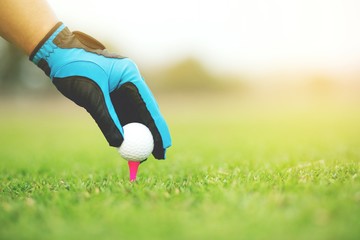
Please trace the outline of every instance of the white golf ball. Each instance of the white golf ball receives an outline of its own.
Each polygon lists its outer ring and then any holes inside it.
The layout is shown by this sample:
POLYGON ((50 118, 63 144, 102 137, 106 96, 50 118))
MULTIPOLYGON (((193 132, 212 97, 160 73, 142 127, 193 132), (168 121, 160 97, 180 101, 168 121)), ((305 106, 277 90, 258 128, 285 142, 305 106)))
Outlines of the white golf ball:
POLYGON ((123 127, 124 133, 124 141, 118 149, 118 151, 123 158, 128 161, 132 161, 139 162, 144 160, 148 158, 152 152, 154 147, 154 142, 153 137, 149 129, 145 125, 138 123, 133 122, 128 124, 123 127))

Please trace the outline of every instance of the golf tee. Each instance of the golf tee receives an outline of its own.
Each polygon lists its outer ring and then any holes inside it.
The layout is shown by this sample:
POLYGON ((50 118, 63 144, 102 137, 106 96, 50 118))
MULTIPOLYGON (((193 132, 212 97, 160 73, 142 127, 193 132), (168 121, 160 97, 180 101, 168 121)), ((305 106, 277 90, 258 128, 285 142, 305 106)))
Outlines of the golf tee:
POLYGON ((130 181, 132 182, 136 180, 136 179, 138 168, 140 164, 140 162, 128 161, 129 170, 130 174, 130 181))

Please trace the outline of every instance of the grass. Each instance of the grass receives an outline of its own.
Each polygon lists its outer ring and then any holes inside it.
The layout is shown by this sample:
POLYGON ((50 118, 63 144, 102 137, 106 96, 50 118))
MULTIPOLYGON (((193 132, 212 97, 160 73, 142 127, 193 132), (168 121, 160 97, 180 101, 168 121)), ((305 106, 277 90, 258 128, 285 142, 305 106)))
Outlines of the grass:
POLYGON ((191 105, 177 103, 176 108, 170 103, 162 105, 172 132, 173 146, 168 152, 168 161, 157 161, 152 158, 140 166, 137 183, 129 183, 127 166, 114 149, 109 148, 99 131, 85 113, 65 100, 57 107, 50 108, 37 103, 7 108, 3 106, 0 124, 0 239, 360 239, 360 110, 326 108, 285 110, 276 108, 256 111, 254 107, 217 105, 207 108, 207 104, 195 102, 191 105))

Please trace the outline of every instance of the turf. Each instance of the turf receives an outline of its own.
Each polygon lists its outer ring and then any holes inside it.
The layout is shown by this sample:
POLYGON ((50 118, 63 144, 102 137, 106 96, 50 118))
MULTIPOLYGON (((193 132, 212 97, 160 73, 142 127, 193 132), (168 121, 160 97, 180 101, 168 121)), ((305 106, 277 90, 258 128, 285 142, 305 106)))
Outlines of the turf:
POLYGON ((152 158, 140 166, 137 183, 129 183, 126 161, 120 159, 115 149, 109 148, 99 131, 87 115, 71 105, 70 110, 45 108, 35 110, 36 104, 23 108, 3 108, 0 124, 0 239, 328 239, 360 239, 360 111, 345 109, 311 109, 254 111, 254 107, 240 107, 234 111, 230 111, 234 106, 222 108, 204 108, 195 104, 193 112, 188 106, 164 107, 173 138, 173 146, 168 152, 166 161, 157 161, 152 158))

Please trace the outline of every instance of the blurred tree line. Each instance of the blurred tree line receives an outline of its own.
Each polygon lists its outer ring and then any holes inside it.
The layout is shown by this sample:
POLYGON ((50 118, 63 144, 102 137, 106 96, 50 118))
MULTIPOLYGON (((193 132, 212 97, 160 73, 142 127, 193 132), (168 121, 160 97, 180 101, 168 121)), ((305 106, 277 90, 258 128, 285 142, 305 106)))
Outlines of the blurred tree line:
MULTIPOLYGON (((157 93, 170 92, 184 92, 188 93, 197 92, 214 92, 234 90, 238 88, 240 81, 234 77, 224 76, 216 76, 208 71, 199 61, 194 58, 189 58, 167 67, 149 70, 145 70, 140 67, 142 73, 143 73, 147 83, 153 91, 157 93)), ((56 93, 55 89, 46 75, 30 61, 26 55, 14 46, 8 43, 4 40, 0 38, 0 51, 2 58, 0 64, 0 94, 4 95, 9 94, 13 94, 14 92, 43 94, 50 95, 56 93)))
POLYGON ((155 70, 149 73, 148 74, 147 82, 154 91, 161 92, 171 92, 169 93, 178 92, 195 93, 202 92, 224 92, 238 90, 243 87, 242 82, 236 76, 226 76, 224 75, 218 76, 210 72, 195 58, 189 57, 171 66, 155 70))
POLYGON ((31 62, 29 60, 27 56, 20 50, 11 44, 0 38, 0 51, 1 55, 0 68, 0 91, 1 95, 12 94, 15 92, 42 92, 46 93, 48 91, 52 92, 51 89, 51 84, 46 75, 31 62))

